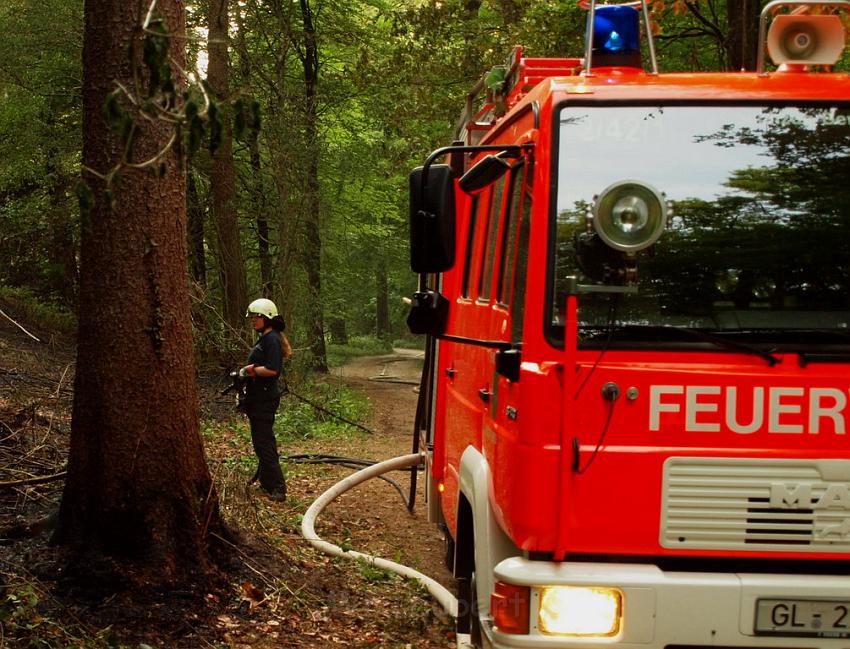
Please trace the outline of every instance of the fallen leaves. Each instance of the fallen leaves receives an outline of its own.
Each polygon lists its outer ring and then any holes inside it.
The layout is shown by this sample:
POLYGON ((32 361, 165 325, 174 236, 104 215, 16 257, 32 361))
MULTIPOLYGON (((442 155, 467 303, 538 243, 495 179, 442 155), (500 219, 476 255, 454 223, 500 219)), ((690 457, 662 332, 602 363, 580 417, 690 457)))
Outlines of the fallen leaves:
POLYGON ((251 610, 259 606, 266 601, 266 596, 263 590, 254 585, 250 581, 246 581, 241 584, 241 603, 248 603, 248 609, 251 610))

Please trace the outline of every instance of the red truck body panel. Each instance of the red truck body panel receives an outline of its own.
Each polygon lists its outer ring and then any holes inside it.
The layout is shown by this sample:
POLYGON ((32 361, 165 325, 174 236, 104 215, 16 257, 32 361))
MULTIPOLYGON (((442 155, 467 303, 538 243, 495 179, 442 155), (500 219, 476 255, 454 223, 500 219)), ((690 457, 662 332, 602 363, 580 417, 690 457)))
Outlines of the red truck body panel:
MULTIPOLYGON (((772 368, 758 357, 726 352, 608 351, 582 386, 600 352, 593 350, 578 351, 576 380, 564 385, 563 350, 546 339, 543 304, 547 279, 544 259, 549 246, 555 109, 566 102, 603 105, 648 102, 655 104, 842 102, 850 99, 850 78, 845 74, 772 73, 650 75, 638 70, 597 69, 591 77, 568 76, 543 79, 526 92, 527 84, 507 99, 512 110, 489 126, 480 144, 534 144, 532 173, 518 185, 530 204, 530 256, 524 288, 521 380, 512 383, 494 371, 494 350, 441 341, 436 380, 433 479, 443 485, 443 515, 452 534, 457 532, 458 474, 461 454, 469 444, 481 450, 492 468, 491 503, 500 526, 522 552, 553 554, 561 544, 568 555, 673 556, 757 556, 768 558, 800 557, 797 546, 776 550, 710 550, 662 546, 659 535, 663 466, 669 457, 792 458, 850 459, 850 437, 844 427, 850 407, 838 409, 832 391, 850 392, 850 375, 845 364, 802 365, 796 354, 780 354, 781 362, 772 368), (564 418, 570 418, 579 438, 582 463, 593 454, 606 427, 604 443, 584 474, 567 467, 561 445, 564 418), (639 396, 618 401, 611 414, 598 394, 609 381, 639 396), (564 390, 582 385, 572 404, 564 405, 564 390), (660 413, 651 413, 653 389, 660 413)), ((491 291, 481 296, 479 282, 486 255, 486 228, 469 226, 477 204, 491 200, 490 188, 475 199, 457 191, 457 250, 473 251, 442 276, 441 291, 451 302, 447 330, 451 335, 510 342, 514 312, 491 291)), ((806 558, 847 558, 847 554, 811 553, 806 558)), ((497 230, 495 259, 499 259, 505 233, 497 230)), ((508 210, 511 193, 506 189, 499 198, 508 210)))

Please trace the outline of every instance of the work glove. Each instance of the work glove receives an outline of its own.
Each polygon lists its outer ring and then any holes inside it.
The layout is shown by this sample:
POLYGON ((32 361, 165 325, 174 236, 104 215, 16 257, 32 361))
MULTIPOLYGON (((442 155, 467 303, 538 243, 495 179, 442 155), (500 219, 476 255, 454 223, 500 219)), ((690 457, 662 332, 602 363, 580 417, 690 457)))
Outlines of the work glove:
POLYGON ((246 367, 242 367, 239 371, 239 378, 245 380, 250 376, 248 372, 248 367, 250 366, 244 366, 246 367))

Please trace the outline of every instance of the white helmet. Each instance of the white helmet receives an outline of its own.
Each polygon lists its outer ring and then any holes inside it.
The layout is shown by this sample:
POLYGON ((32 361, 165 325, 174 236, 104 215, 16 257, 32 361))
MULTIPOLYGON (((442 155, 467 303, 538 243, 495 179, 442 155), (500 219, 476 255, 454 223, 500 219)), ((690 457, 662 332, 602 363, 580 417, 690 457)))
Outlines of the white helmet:
POLYGON ((260 298, 250 303, 246 312, 246 317, 256 314, 264 316, 270 320, 279 314, 276 305, 271 300, 264 298, 260 298))

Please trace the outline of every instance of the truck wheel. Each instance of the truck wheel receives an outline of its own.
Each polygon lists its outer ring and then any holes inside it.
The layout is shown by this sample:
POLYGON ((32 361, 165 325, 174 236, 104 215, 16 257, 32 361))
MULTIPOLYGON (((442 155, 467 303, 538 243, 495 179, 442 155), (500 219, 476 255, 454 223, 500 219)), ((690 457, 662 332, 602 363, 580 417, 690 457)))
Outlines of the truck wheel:
POLYGON ((445 565, 448 570, 453 570, 455 557, 455 542, 448 529, 444 523, 439 525, 444 537, 444 552, 445 550, 444 559, 445 565))

